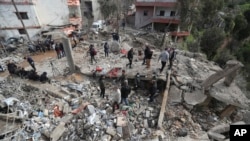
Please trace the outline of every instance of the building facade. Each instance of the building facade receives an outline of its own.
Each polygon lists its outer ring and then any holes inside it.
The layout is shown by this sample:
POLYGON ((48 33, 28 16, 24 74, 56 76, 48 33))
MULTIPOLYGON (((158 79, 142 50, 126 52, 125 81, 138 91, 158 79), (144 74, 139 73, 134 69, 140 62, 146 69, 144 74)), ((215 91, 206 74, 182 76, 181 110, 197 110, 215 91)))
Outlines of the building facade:
POLYGON ((188 36, 190 32, 181 32, 179 29, 180 18, 178 15, 177 6, 178 0, 136 0, 135 4, 136 8, 135 21, 135 27, 138 28, 147 28, 153 30, 161 31, 165 31, 167 27, 167 29, 170 33, 171 36, 178 37, 188 36))
POLYGON ((19 37, 21 36, 25 38, 28 37, 21 22, 21 19, 25 26, 26 30, 28 34, 31 38, 43 30, 46 30, 52 27, 62 27, 62 29, 67 35, 75 28, 82 23, 81 17, 80 6, 79 0, 14 0, 15 4, 17 8, 18 12, 15 10, 12 0, 0 0, 0 36, 6 39, 10 37, 19 37))

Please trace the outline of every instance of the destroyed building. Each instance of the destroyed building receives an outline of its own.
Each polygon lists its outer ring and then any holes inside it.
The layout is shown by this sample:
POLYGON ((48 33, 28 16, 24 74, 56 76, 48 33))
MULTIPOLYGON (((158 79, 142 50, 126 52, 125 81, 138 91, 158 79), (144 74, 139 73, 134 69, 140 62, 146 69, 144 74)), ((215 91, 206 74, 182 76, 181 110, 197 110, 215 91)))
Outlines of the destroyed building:
MULTIPOLYGON (((151 69, 145 69, 145 65, 141 65, 143 56, 138 53, 142 50, 143 41, 148 36, 152 37, 155 33, 137 34, 134 36, 132 31, 124 33, 120 32, 121 38, 121 42, 117 43, 110 38, 108 42, 112 51, 109 58, 105 58, 102 45, 105 41, 101 35, 94 41, 87 39, 79 43, 72 51, 74 61, 76 68, 76 73, 70 73, 69 65, 67 63, 67 58, 56 59, 55 52, 46 52, 45 56, 40 54, 33 56, 37 64, 37 71, 39 75, 45 70, 51 79, 51 83, 42 83, 34 81, 22 79, 17 76, 9 76, 7 72, 1 73, 1 131, 3 131, 0 136, 2 140, 21 140, 25 139, 44 140, 96 140, 198 140, 223 139, 227 140, 228 136, 218 135, 222 132, 212 128, 223 123, 223 129, 228 127, 227 124, 239 121, 250 122, 246 120, 245 115, 250 114, 245 110, 249 109, 249 101, 234 82, 234 77, 242 66, 240 63, 234 61, 228 62, 228 67, 223 70, 212 62, 206 60, 205 56, 201 54, 178 50, 177 57, 170 72, 166 67, 163 74, 158 73, 159 64, 157 61, 161 50, 153 47, 154 52, 151 69), (121 104, 119 109, 113 112, 113 102, 117 97, 117 89, 119 86, 116 81, 116 77, 120 76, 122 69, 126 70, 129 82, 133 88, 133 83, 134 75, 139 71, 143 84, 141 89, 132 91, 128 98, 129 106, 121 104), (159 92, 153 104, 148 102, 147 89, 148 82, 153 76, 157 76, 159 92), (128 61, 124 53, 117 53, 116 50, 128 51, 133 45, 135 52, 135 56, 132 69, 125 67, 128 61), (106 96, 104 99, 99 96, 100 91, 97 81, 100 75, 106 75, 105 82, 107 86, 106 96), (92 65, 88 63, 91 56, 87 56, 87 52, 90 44, 94 44, 98 52, 96 57, 97 63, 92 65), (99 70, 101 67, 101 71, 96 71, 96 78, 93 78, 93 71, 99 70), (57 70, 53 70, 50 64, 52 61, 57 70), (42 56, 42 61, 35 56, 42 56)), ((23 60, 21 54, 11 54, 12 57, 0 59, 5 60, 11 59, 22 66, 27 70, 32 69, 23 60)))

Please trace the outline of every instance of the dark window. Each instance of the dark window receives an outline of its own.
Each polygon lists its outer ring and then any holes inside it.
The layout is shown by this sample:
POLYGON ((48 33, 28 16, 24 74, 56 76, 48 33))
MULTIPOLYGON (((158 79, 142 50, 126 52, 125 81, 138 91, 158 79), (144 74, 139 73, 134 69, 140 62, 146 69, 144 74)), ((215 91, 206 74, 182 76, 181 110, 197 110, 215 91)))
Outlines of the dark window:
POLYGON ((19 34, 26 34, 26 33, 25 29, 18 29, 19 34))
POLYGON ((143 14, 143 16, 148 16, 148 11, 144 11, 143 14))
POLYGON ((18 12, 15 12, 18 18, 19 19, 20 19, 19 16, 20 14, 21 19, 29 19, 27 13, 28 12, 19 12, 19 15, 18 12))
POLYGON ((165 15, 165 11, 162 11, 161 9, 159 17, 160 16, 164 16, 165 15))
POLYGON ((176 12, 175 11, 171 11, 170 16, 175 16, 176 12))

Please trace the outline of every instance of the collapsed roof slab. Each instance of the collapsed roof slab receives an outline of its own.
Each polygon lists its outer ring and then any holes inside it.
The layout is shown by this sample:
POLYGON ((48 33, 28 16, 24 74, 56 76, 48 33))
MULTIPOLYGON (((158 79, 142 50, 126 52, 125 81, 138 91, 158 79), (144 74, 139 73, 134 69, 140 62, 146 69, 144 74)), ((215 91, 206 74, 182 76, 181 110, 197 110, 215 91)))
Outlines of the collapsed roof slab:
POLYGON ((218 83, 214 84, 214 85, 210 90, 210 95, 214 98, 218 100, 227 104, 233 105, 237 107, 239 107, 245 109, 250 109, 249 105, 250 103, 250 101, 235 83, 232 83, 230 87, 224 86, 226 85, 222 82, 224 81, 219 81, 218 83))

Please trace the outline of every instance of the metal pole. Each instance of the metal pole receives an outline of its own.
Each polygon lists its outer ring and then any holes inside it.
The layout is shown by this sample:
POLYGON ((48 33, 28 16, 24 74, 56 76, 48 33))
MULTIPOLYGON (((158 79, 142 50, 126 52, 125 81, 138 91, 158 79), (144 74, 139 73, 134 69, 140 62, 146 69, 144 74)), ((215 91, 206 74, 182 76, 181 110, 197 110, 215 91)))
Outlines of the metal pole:
POLYGON ((25 26, 20 14, 18 10, 14 1, 15 0, 11 0, 13 5, 14 5, 14 7, 18 16, 25 31, 28 38, 29 42, 31 42, 31 40, 25 26))

